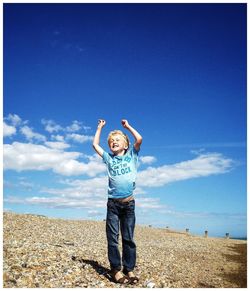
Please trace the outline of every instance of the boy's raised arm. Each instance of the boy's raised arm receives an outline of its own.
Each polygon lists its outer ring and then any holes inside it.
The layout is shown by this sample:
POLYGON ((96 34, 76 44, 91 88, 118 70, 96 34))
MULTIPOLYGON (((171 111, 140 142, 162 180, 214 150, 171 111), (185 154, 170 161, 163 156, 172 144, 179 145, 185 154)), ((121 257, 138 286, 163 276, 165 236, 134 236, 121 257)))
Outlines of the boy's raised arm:
POLYGON ((106 123, 106 121, 102 119, 99 119, 98 121, 98 125, 94 138, 93 143, 93 147, 98 154, 102 157, 103 155, 104 150, 102 148, 99 144, 100 142, 100 137, 102 129, 106 123))
POLYGON ((142 136, 129 124, 127 120, 124 119, 120 122, 122 122, 123 127, 129 130, 133 136, 134 136, 135 140, 134 146, 137 151, 139 151, 142 141, 142 136))

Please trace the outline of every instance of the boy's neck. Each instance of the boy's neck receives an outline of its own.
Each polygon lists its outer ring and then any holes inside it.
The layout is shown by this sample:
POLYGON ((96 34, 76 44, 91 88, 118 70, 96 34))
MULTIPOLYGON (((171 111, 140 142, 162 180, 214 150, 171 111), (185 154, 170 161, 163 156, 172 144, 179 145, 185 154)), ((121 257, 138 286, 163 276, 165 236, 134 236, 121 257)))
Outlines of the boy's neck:
POLYGON ((113 153, 115 157, 116 156, 121 156, 125 155, 126 151, 124 150, 122 151, 117 153, 113 153))

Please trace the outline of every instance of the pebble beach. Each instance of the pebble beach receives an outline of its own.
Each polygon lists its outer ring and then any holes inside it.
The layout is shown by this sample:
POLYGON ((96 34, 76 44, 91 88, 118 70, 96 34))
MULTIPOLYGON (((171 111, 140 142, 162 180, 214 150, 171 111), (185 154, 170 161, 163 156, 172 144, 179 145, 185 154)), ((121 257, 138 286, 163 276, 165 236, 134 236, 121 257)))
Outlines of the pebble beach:
POLYGON ((136 225, 135 234, 135 240, 137 247, 137 263, 134 272, 140 279, 135 285, 122 285, 112 282, 109 272, 109 263, 107 257, 107 247, 104 221, 70 220, 57 219, 38 215, 4 212, 3 217, 3 288, 10 288, 88 288, 204 288, 247 288, 247 242, 233 239, 203 237, 174 231, 170 229, 162 229, 136 225))

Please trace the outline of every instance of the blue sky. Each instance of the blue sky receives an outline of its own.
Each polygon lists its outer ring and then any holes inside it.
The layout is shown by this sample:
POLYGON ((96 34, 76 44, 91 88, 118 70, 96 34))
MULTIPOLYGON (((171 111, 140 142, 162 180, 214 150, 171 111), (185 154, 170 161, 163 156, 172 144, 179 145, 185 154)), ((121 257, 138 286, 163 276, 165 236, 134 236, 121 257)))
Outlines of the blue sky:
POLYGON ((224 236, 227 231, 233 236, 245 236, 247 215, 246 160, 246 4, 83 4, 4 4, 4 65, 3 69, 4 93, 3 107, 4 119, 4 209, 22 213, 37 213, 54 217, 103 220, 106 214, 107 180, 105 166, 92 149, 92 140, 99 118, 105 119, 107 123, 102 133, 101 144, 108 151, 106 140, 109 131, 122 128, 120 120, 126 118, 143 136, 135 197, 136 205, 137 223, 181 230, 189 228, 191 233, 203 234, 206 229, 211 235, 224 236))

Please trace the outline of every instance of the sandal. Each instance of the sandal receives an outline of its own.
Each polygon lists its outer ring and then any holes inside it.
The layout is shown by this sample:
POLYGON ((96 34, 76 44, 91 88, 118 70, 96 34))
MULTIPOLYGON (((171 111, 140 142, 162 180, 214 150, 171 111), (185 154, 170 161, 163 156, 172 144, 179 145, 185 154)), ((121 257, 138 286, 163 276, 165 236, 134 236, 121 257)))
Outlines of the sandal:
POLYGON ((112 278, 115 283, 124 284, 129 284, 130 282, 130 281, 129 277, 125 275, 118 279, 116 279, 116 274, 121 271, 114 270, 110 272, 110 274, 112 278))
POLYGON ((135 284, 139 282, 139 278, 136 276, 129 276, 128 272, 129 273, 127 270, 123 270, 123 273, 128 277, 130 285, 131 284, 135 284))

